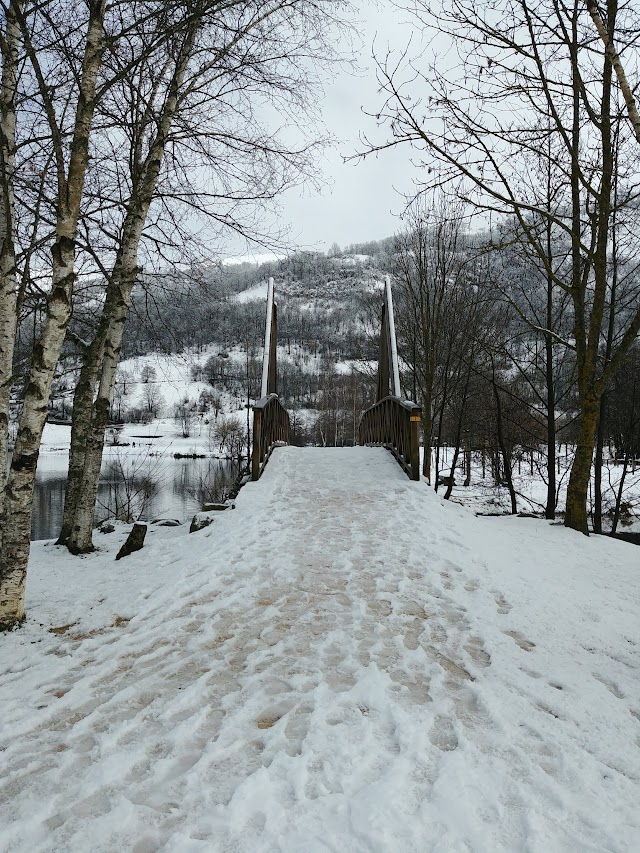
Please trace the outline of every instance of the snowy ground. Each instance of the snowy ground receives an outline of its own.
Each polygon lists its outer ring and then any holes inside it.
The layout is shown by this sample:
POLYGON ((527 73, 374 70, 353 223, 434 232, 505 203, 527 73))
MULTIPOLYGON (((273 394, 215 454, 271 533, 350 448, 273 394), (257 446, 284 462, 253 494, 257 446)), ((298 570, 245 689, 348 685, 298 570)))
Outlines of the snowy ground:
POLYGON ((0 849, 5 853, 256 851, 450 853, 637 851, 640 845, 640 551, 624 542, 585 537, 539 520, 474 517, 470 509, 442 502, 424 483, 410 483, 384 449, 278 449, 259 483, 245 486, 234 509, 217 515, 212 526, 187 538, 184 528, 151 530, 145 550, 117 563, 112 559, 127 530, 100 537, 100 552, 78 560, 53 545, 35 544, 28 584, 28 620, 24 628, 0 640, 0 849))
MULTIPOLYGON (((470 487, 464 487, 465 472, 461 469, 462 461, 461 457, 455 475, 456 485, 453 490, 452 500, 469 507, 479 513, 510 513, 510 494, 505 486, 496 487, 488 463, 483 472, 480 454, 474 454, 472 462, 470 487)), ((527 459, 514 465, 513 478, 519 512, 544 514, 547 489, 544 457, 540 456, 533 468, 533 474, 527 459)), ((640 533, 640 465, 634 469, 630 466, 626 474, 622 500, 629 511, 621 516, 618 533, 640 533)), ((611 526, 613 512, 623 467, 605 454, 602 481, 604 517, 604 528, 607 532, 611 526)), ((561 454, 557 477, 557 510, 563 514, 566 501, 566 493, 573 456, 561 454)), ((449 475, 453 448, 442 447, 441 471, 442 475, 449 475)), ((592 498, 594 491, 594 472, 592 468, 587 508, 592 512, 592 498)), ((443 495, 445 488, 441 487, 443 495)))

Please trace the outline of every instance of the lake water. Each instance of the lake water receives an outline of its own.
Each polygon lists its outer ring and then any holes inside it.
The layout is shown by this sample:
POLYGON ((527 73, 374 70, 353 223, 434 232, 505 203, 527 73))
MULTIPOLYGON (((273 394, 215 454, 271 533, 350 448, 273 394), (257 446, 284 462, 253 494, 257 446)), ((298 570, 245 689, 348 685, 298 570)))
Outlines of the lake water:
MULTIPOLYGON (((107 458, 103 464, 96 508, 96 523, 114 516, 127 521, 163 518, 174 518, 182 522, 189 520, 207 502, 224 500, 236 480, 238 467, 229 461, 211 458, 201 459, 176 459, 172 457, 124 456, 107 458)), ((39 459, 32 523, 31 540, 54 538, 58 536, 62 521, 68 459, 62 455, 44 454, 39 459)))

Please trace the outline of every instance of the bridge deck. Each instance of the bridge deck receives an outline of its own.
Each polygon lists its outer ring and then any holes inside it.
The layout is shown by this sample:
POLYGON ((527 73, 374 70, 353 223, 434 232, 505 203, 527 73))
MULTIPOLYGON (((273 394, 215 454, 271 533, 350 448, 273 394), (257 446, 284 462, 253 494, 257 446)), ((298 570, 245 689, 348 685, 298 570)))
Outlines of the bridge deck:
MULTIPOLYGON (((366 448, 329 450, 280 448, 259 480, 244 487, 236 508, 188 539, 160 532, 141 553, 115 565, 127 585, 131 622, 99 633, 45 635, 53 653, 27 677, 34 697, 22 713, 3 709, 3 719, 22 739, 4 746, 5 777, 0 786, 0 820, 8 850, 177 851, 356 851, 555 851, 632 849, 638 830, 638 765, 633 756, 640 723, 640 701, 630 642, 638 604, 618 595, 631 577, 625 544, 584 538, 545 523, 475 518, 462 508, 441 503, 424 484, 409 481, 386 450, 366 448), (56 689, 60 697, 41 711, 28 707, 56 689), (136 575, 148 563, 153 569, 135 596, 136 575), (544 558, 550 542, 559 556, 547 567, 544 558)), ((32 640, 28 627, 19 642, 32 640)))

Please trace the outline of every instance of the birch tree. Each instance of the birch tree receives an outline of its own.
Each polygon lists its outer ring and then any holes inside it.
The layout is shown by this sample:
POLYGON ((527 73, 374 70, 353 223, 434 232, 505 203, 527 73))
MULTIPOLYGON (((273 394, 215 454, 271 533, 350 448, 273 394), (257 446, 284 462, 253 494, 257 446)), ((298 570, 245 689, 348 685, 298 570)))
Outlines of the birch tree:
MULTIPOLYGON (((11 628, 24 619, 24 592, 29 549, 32 504, 38 455, 54 374, 68 328, 76 279, 78 227, 83 208, 96 106, 119 80, 131 73, 138 57, 128 58, 116 68, 104 64, 105 56, 117 57, 122 45, 126 44, 133 28, 147 27, 159 20, 167 22, 187 3, 138 2, 87 0, 81 5, 63 0, 45 0, 35 5, 14 0, 0 4, 6 25, 2 46, 3 74, 3 141, 10 152, 11 108, 10 92, 16 48, 20 73, 21 105, 15 125, 17 135, 22 134, 24 149, 33 158, 27 169, 41 179, 34 182, 36 195, 27 191, 15 202, 21 213, 13 218, 13 239, 19 232, 17 221, 22 217, 43 265, 48 254, 49 279, 40 291, 47 310, 38 337, 34 344, 26 377, 22 411, 2 499, 0 555, 0 629, 11 628)), ((9 292, 2 327, 9 339, 15 326, 21 283, 14 281, 13 288, 2 281, 9 292)), ((8 400, 12 379, 9 369, 11 343, 2 341, 3 424, 8 412, 8 400)), ((5 223, 16 185, 16 170, 11 184, 11 161, 2 173, 5 223)), ((166 28, 147 42, 145 51, 152 52, 171 35, 166 28)), ((30 248, 22 256, 24 281, 30 277, 30 248)), ((6 457, 0 460, 0 468, 5 471, 6 457)))
POLYGON ((130 145, 127 178, 129 196, 119 200, 123 216, 113 268, 108 272, 106 298, 97 334, 89 348, 75 396, 71 454, 63 526, 59 540, 75 554, 92 550, 93 519, 105 432, 123 334, 134 285, 139 278, 138 256, 141 243, 157 240, 158 220, 149 223, 150 210, 162 211, 174 222, 176 204, 256 239, 261 235, 247 219, 247 210, 273 198, 310 169, 316 143, 304 141, 295 147, 261 125, 257 108, 270 102, 297 123, 309 114, 309 93, 318 74, 298 65, 300 56, 313 57, 319 70, 335 59, 327 36, 335 22, 335 4, 316 4, 312 9, 302 2, 251 3, 241 0, 224 4, 202 2, 197 4, 198 11, 177 34, 166 53, 141 67, 138 75, 119 90, 110 114, 123 113, 130 122, 119 129, 130 145), (213 189, 204 187, 189 177, 189 167, 195 154, 213 189))
POLYGON ((1 186, 0 209, 0 516, 1 520, 7 469, 8 449, 9 402, 13 376, 13 360, 17 321, 17 280, 14 232, 15 204, 14 191, 14 180, 16 137, 16 100, 20 43, 20 31, 14 6, 11 2, 5 9, 4 26, 0 34, 0 48, 2 59, 2 72, 0 82, 0 176, 1 186))
POLYGON ((36 83, 38 97, 45 117, 55 158, 56 201, 55 206, 55 233, 51 248, 51 284, 47 299, 47 316, 42 333, 34 348, 25 391, 23 407, 6 484, 2 510, 2 540, 0 554, 0 629, 10 628, 24 619, 24 592, 30 540, 31 511, 40 441, 47 415, 48 403, 54 372, 63 343, 70 314, 74 277, 75 240, 88 160, 89 139, 95 103, 95 94, 105 41, 105 0, 90 0, 87 4, 87 16, 73 124, 68 133, 57 113, 53 88, 47 84, 47 70, 38 46, 39 26, 52 24, 48 16, 56 11, 47 6, 29 17, 20 2, 13 3, 10 10, 20 30, 25 54, 36 83))

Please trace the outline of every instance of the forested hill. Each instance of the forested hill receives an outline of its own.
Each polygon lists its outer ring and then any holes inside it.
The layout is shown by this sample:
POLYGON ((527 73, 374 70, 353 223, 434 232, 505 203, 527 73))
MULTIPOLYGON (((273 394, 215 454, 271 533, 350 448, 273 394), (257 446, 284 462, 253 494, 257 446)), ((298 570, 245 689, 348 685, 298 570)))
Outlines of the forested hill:
POLYGON ((123 347, 124 358, 153 351, 178 352, 187 347, 202 347, 214 341, 229 346, 248 343, 250 349, 260 341, 263 331, 266 284, 270 275, 275 278, 280 309, 280 336, 308 344, 322 351, 329 348, 345 357, 363 357, 364 332, 377 300, 376 294, 388 266, 393 237, 388 239, 350 246, 342 252, 336 246, 327 254, 319 252, 301 252, 260 264, 243 263, 213 265, 192 275, 174 274, 147 279, 134 294, 132 311, 128 320, 123 347))

